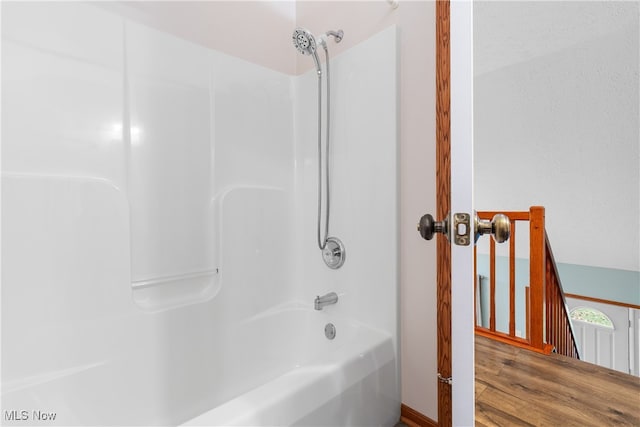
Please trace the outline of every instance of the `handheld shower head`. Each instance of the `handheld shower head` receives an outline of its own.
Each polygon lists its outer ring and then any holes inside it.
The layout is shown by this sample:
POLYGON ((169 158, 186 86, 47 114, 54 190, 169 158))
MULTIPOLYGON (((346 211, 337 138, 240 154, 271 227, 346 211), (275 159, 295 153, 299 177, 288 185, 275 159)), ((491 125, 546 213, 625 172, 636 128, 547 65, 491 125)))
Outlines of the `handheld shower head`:
POLYGON ((315 39, 311 32, 303 28, 295 28, 292 38, 294 45, 299 52, 305 55, 311 55, 316 49, 316 44, 315 39))
POLYGON ((303 28, 296 28, 293 33, 292 38, 293 44, 300 53, 304 55, 311 55, 315 62, 316 68, 318 75, 322 74, 319 61, 316 50, 316 42, 314 37, 311 32, 303 28))

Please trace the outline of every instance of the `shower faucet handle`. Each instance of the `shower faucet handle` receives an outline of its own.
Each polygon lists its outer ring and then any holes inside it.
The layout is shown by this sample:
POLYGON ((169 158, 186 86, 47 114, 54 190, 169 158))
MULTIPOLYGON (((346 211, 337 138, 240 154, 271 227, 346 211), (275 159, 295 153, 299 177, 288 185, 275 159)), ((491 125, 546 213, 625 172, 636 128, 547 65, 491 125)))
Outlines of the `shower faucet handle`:
POLYGON ((341 267, 344 263, 346 258, 346 251, 344 245, 338 238, 330 237, 326 240, 324 249, 322 251, 322 256, 325 263, 329 268, 333 269, 337 269, 341 267))

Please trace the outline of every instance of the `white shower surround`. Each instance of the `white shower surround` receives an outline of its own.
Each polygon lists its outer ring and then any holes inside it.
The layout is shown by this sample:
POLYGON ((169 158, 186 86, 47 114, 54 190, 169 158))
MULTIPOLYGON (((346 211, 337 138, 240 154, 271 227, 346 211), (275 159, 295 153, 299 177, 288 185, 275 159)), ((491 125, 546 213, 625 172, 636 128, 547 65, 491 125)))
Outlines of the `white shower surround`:
MULTIPOLYGON (((313 72, 295 78, 204 48, 132 22, 96 6, 77 3, 3 5, 2 214, 2 409, 54 411, 58 417, 47 425, 177 424, 250 399, 263 386, 275 393, 289 375, 307 375, 297 395, 288 386, 278 390, 307 400, 305 414, 262 407, 245 408, 242 422, 278 424, 343 423, 392 425, 399 417, 397 258, 397 87, 396 28, 390 28, 332 60, 332 208, 330 233, 345 242, 348 262, 338 271, 326 269, 315 245, 316 185, 316 78, 313 72), (340 302, 321 311, 312 310, 314 296, 332 291, 339 293, 340 302), (329 343, 322 332, 326 321, 337 325, 337 339, 329 343), (334 414, 342 407, 341 418, 321 418, 328 411, 334 414)), ((295 402, 280 400, 281 409, 295 402)))

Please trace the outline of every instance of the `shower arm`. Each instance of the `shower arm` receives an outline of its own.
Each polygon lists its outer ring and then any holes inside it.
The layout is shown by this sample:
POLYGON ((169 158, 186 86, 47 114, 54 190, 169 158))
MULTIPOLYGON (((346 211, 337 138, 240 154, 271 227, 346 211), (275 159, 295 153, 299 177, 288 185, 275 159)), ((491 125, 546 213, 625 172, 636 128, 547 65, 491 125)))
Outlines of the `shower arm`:
POLYGON ((343 38, 344 34, 343 30, 339 30, 335 31, 334 30, 330 30, 326 32, 325 35, 334 37, 335 42, 337 43, 341 42, 342 38, 343 38))

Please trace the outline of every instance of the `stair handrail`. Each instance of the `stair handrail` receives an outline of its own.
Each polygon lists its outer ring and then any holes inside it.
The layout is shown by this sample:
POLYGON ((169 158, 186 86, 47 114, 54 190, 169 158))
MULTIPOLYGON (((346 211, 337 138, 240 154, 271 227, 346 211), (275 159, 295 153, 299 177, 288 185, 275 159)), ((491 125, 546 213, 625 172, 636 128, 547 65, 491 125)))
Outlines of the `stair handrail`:
MULTIPOLYGON (((509 300, 510 308, 508 333, 497 331, 495 321, 495 243, 490 240, 489 247, 490 291, 491 299, 489 328, 476 325, 476 334, 486 336, 517 346, 548 354, 554 351, 579 359, 579 354, 575 334, 556 263, 546 231, 545 222, 545 208, 541 206, 531 206, 529 211, 500 212, 510 218, 512 234, 509 244, 509 300), (525 305, 526 337, 522 338, 515 334, 515 225, 516 221, 529 221, 529 286, 525 290, 526 301, 525 305), (560 333, 561 328, 564 333, 560 333)), ((498 211, 484 211, 477 214, 482 219, 491 219, 498 211)))

